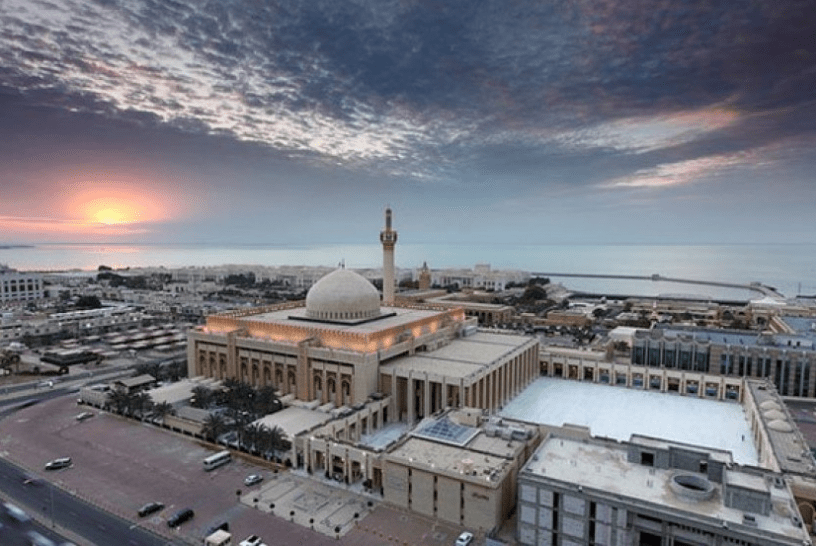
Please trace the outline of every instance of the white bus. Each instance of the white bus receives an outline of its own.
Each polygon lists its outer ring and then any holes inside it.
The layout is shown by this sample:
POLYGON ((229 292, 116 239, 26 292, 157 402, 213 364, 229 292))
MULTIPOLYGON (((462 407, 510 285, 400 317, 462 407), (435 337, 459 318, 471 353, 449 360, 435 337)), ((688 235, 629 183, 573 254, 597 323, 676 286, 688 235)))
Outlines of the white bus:
POLYGON ((205 458, 203 463, 205 471, 209 471, 229 462, 230 462, 231 458, 230 452, 225 450, 205 458))

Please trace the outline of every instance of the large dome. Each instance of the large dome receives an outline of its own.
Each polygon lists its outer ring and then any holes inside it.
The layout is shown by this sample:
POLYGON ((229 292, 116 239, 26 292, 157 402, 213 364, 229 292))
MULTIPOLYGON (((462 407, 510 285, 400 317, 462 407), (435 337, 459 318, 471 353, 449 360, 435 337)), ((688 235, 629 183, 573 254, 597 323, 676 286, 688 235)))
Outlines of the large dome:
POLYGON ((378 317, 380 313, 380 299, 378 290, 366 279, 353 271, 345 269, 338 269, 320 279, 309 291, 306 298, 306 316, 311 319, 324 320, 358 320, 378 317))

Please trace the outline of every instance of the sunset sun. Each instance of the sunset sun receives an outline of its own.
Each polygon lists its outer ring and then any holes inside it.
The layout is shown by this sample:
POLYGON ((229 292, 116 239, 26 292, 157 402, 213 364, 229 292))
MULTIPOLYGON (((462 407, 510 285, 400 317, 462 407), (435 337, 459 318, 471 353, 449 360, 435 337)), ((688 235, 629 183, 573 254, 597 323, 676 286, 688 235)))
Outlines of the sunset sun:
POLYGON ((117 208, 105 208, 98 211, 94 214, 94 220, 100 223, 108 225, 115 224, 128 223, 132 221, 128 219, 126 213, 117 208))
POLYGON ((85 212, 87 220, 107 225, 126 224, 140 221, 144 216, 144 204, 135 201, 125 197, 101 197, 87 202, 85 206, 85 212))

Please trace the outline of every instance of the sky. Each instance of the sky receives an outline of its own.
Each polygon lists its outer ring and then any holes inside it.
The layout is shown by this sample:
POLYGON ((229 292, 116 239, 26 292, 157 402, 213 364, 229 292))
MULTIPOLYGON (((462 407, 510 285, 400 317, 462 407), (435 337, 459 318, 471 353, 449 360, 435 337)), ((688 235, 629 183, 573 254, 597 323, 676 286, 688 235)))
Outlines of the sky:
POLYGON ((812 0, 647 1, 643 0, 415 0, 0 0, 0 243, 85 242, 257 244, 354 243, 376 241, 386 206, 392 206, 401 241, 427 242, 567 244, 816 243, 816 6, 812 0))

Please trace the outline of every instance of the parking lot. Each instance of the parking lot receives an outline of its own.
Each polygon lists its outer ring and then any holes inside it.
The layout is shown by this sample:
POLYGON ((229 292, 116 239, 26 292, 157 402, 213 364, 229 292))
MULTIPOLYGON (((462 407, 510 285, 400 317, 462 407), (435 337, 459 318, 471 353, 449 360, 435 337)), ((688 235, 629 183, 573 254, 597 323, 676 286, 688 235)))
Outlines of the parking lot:
POLYGON ((88 408, 75 405, 75 397, 68 396, 24 408, 0 422, 0 450, 4 456, 100 507, 180 543, 199 544, 206 530, 227 520, 236 543, 251 534, 257 534, 270 546, 278 544, 353 544, 357 545, 410 544, 440 545, 452 543, 462 528, 441 524, 391 508, 351 492, 286 471, 275 474, 272 468, 234 457, 232 462, 209 472, 203 470, 202 460, 216 450, 192 438, 175 434, 154 426, 93 410, 94 416, 81 421, 75 417, 88 408), (165 524, 172 513, 188 507, 194 510, 195 517, 174 531, 165 524), (150 500, 164 503, 165 509, 140 519, 136 511, 150 500), (72 466, 47 472, 43 466, 49 461, 61 457, 72 457, 72 466), (246 487, 243 480, 250 474, 260 474, 265 478, 261 484, 246 487), (339 542, 333 533, 338 527, 342 530, 339 542))

